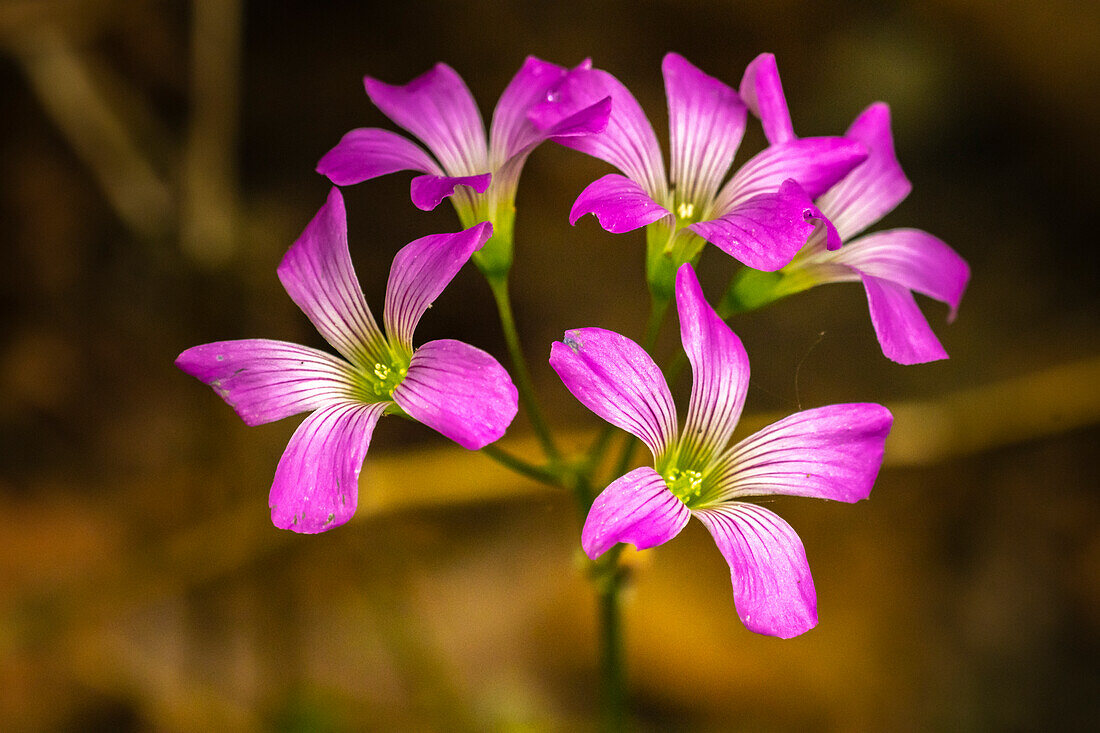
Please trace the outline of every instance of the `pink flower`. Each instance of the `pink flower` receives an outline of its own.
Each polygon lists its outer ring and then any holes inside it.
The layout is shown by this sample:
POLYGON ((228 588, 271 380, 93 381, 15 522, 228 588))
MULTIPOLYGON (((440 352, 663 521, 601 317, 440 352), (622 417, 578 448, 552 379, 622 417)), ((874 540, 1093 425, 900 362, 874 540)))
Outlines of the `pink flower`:
MULTIPOLYGON (((536 126, 545 129, 606 95, 612 98, 611 116, 603 133, 557 140, 561 143, 613 164, 622 174, 609 174, 591 183, 578 197, 569 216, 572 224, 585 214, 594 213, 603 228, 617 234, 649 225, 660 225, 658 251, 671 256, 673 266, 693 260, 705 239, 751 268, 772 272, 787 264, 819 225, 819 214, 811 201, 867 157, 860 143, 838 137, 811 138, 774 144, 751 159, 725 181, 746 128, 747 108, 735 89, 699 70, 680 55, 669 52, 662 63, 670 122, 671 173, 668 177, 654 130, 635 98, 617 78, 599 69, 581 68, 571 71, 546 99, 529 113, 536 126)), ((675 269, 668 271, 670 288, 675 269)))
POLYGON ((693 369, 693 385, 684 429, 680 431, 670 391, 659 368, 636 343, 614 332, 596 328, 573 329, 552 346, 550 362, 572 394, 600 417, 638 437, 651 450, 654 466, 635 469, 611 483, 594 501, 582 532, 582 547, 593 560, 620 541, 645 549, 672 540, 694 515, 710 532, 730 567, 736 611, 750 631, 789 639, 817 625, 816 593, 801 540, 788 524, 768 509, 742 500, 747 497, 781 494, 855 502, 868 496, 877 475, 893 416, 878 404, 833 405, 799 412, 727 447, 741 413, 749 380, 749 361, 740 340, 705 301, 693 269, 685 263, 677 272, 676 295, 682 342, 693 369))
POLYGON ((178 367, 212 387, 250 425, 263 424, 303 412, 311 413, 294 433, 278 465, 270 494, 273 523, 278 527, 306 533, 321 532, 347 522, 355 512, 359 474, 375 426, 383 414, 400 410, 468 449, 477 450, 502 436, 517 412, 517 392, 507 372, 492 356, 470 345, 454 340, 435 340, 413 348, 413 332, 422 315, 470 257, 491 236, 492 226, 484 222, 459 233, 430 235, 407 244, 394 258, 388 283, 382 331, 371 314, 357 280, 349 255, 344 202, 335 187, 324 205, 285 256, 277 272, 289 295, 343 359, 305 346, 262 338, 204 344, 184 351, 176 361, 178 367))
MULTIPOLYGON (((901 364, 916 364, 948 357, 914 300, 913 291, 946 303, 950 307, 948 322, 953 320, 971 274, 967 262, 945 243, 929 233, 915 229, 895 229, 857 236, 896 207, 912 189, 895 156, 888 105, 876 102, 857 117, 844 136, 865 145, 869 158, 816 200, 821 213, 834 224, 844 244, 838 249, 826 247, 823 238, 815 235, 780 273, 780 278, 764 284, 751 272, 737 286, 744 301, 767 301, 828 282, 862 281, 867 295, 872 323, 885 356, 901 364)), ((771 142, 795 139, 774 58, 766 53, 749 65, 742 86, 742 95, 760 118, 771 142)))

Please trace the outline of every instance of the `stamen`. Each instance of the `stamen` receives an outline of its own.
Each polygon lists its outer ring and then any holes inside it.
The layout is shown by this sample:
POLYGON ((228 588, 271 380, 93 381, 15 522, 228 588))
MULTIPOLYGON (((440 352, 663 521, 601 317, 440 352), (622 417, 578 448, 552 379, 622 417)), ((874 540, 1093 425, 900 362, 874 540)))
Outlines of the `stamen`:
POLYGON ((670 491, 678 498, 685 503, 700 496, 702 491, 703 476, 701 472, 690 469, 681 470, 673 468, 663 477, 670 491))

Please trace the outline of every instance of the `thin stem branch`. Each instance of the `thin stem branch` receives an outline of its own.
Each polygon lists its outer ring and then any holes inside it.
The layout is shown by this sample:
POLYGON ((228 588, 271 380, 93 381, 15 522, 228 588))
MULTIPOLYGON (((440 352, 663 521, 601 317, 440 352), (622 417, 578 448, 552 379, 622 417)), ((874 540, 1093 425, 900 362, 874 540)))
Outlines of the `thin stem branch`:
POLYGON ((497 462, 515 472, 532 479, 548 485, 560 488, 565 485, 562 475, 547 468, 535 465, 493 444, 482 447, 481 452, 489 458, 497 462))
POLYGON ((621 588, 625 577, 618 561, 624 545, 619 544, 610 550, 595 563, 594 574, 597 596, 600 633, 599 639, 600 657, 602 730, 612 733, 617 733, 625 729, 626 716, 625 699, 625 674, 622 623, 621 588))
POLYGON ((559 462, 561 456, 539 406, 515 325, 508 289, 507 275, 488 275, 487 280, 496 302, 502 328, 509 351, 520 400, 523 404, 530 422, 547 458, 553 463, 559 462))

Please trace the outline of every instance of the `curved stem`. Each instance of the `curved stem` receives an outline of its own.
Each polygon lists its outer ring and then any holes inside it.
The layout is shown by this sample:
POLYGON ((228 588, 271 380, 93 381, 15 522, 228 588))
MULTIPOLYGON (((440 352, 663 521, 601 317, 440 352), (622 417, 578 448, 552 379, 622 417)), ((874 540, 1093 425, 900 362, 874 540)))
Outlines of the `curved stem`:
POLYGON ((496 302, 502 328, 509 351, 520 400, 523 404, 530 422, 547 458, 556 464, 560 459, 560 453, 554 441, 550 430, 538 405, 530 375, 516 329, 508 289, 507 274, 487 275, 487 280, 496 302))
POLYGON ((532 479, 548 485, 560 488, 565 486, 562 475, 547 468, 535 465, 491 443, 480 450, 486 456, 515 472, 532 479))

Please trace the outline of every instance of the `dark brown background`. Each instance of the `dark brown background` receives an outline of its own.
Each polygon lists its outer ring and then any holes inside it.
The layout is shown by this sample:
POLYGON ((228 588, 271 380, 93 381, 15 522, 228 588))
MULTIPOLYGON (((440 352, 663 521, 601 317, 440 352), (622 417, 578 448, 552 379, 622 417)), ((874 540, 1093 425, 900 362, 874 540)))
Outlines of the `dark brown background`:
MULTIPOLYGON (((0 287, 0 509, 8 521, 0 537, 0 719, 15 730, 216 730, 573 729, 590 725, 596 705, 592 601, 577 564, 578 524, 567 499, 513 479, 426 429, 391 419, 380 424, 363 473, 360 512, 351 524, 320 537, 299 537, 270 527, 265 500, 274 466, 297 420, 249 430, 209 391, 171 366, 180 350, 205 341, 258 336, 322 344, 279 287, 273 268, 327 194, 312 165, 350 127, 389 124, 364 97, 362 74, 401 84, 443 59, 464 77, 486 114, 527 53, 571 65, 588 55, 631 87, 666 141, 660 57, 672 49, 734 86, 757 52, 775 51, 799 134, 837 134, 870 101, 892 104, 898 154, 916 188, 884 225, 921 227, 942 237, 970 261, 974 276, 956 324, 945 326, 943 305, 923 303, 952 360, 903 368, 880 356, 858 286, 823 287, 734 322, 754 363, 746 423, 833 401, 883 401, 899 418, 873 499, 852 507, 796 499, 773 502, 804 538, 820 597, 820 627, 786 643, 747 633, 734 614, 727 566, 698 525, 665 547, 639 555, 627 612, 630 695, 639 727, 656 730, 1060 730, 1095 725, 1100 684, 1100 547, 1096 460, 1100 365, 1095 235, 1100 17, 1078 2, 797 2, 309 3, 164 2, 9 0, 0 6, 0 214, 5 242, 0 287)), ((641 234, 612 236, 587 219, 571 229, 565 218, 573 197, 607 166, 550 144, 530 157, 518 194, 516 312, 552 422, 575 440, 595 426, 544 364, 549 343, 568 327, 599 324, 638 337, 645 317, 641 234)), ((458 227, 448 206, 426 215, 408 203, 406 173, 347 190, 353 256, 368 299, 379 310, 390 257, 409 239, 458 227)), ((473 268, 463 271, 424 319, 417 338, 458 337, 506 357, 487 289, 473 268)), ((718 294, 731 263, 710 251, 700 264, 708 293, 718 294)), ((518 451, 530 448, 522 417, 505 441, 518 451)), ((752 153, 763 141, 755 128, 743 148, 752 153)))

